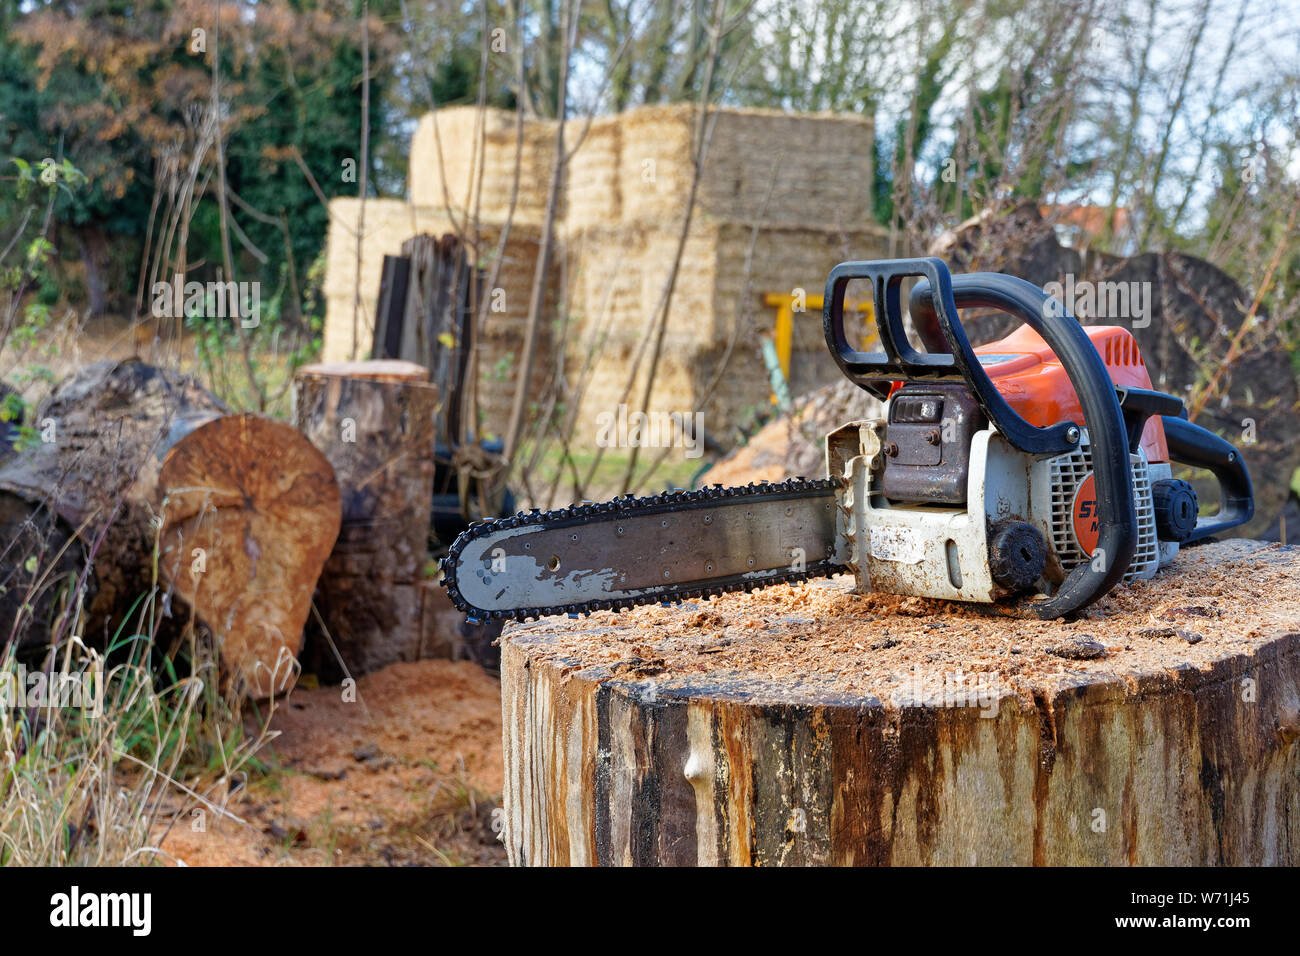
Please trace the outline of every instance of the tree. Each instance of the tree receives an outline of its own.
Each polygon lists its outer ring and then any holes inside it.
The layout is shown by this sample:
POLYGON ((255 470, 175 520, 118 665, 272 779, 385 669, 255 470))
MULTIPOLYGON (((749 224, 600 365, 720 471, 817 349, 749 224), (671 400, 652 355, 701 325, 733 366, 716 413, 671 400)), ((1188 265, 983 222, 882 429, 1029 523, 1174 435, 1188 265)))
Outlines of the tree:
MULTIPOLYGON (((26 131, 29 142, 18 142, 31 154, 62 152, 87 174, 90 186, 60 213, 60 223, 80 244, 90 286, 104 288, 104 298, 90 303, 92 312, 130 309, 134 284, 105 281, 108 255, 130 264, 128 275, 139 271, 158 210, 174 186, 166 171, 187 168, 202 140, 195 134, 212 99, 212 56, 220 56, 222 131, 239 269, 273 289, 299 289, 324 240, 328 215, 295 159, 301 154, 325 197, 356 194, 360 173, 360 61, 356 25, 359 6, 344 0, 192 0, 36 0, 21 13, 9 12, 3 26, 18 42, 0 50, 0 103, 7 128, 26 131), (220 44, 214 17, 220 11, 220 44)), ((198 187, 200 198, 188 236, 188 261, 211 273, 222 260, 213 172, 215 153, 202 158, 198 187)), ((378 67, 372 71, 371 96, 382 101, 385 90, 383 60, 391 49, 378 18, 373 24, 378 67)), ((386 126, 383 111, 372 113, 371 141, 382 141, 386 126)), ((391 14, 392 3, 375 6, 391 14)))

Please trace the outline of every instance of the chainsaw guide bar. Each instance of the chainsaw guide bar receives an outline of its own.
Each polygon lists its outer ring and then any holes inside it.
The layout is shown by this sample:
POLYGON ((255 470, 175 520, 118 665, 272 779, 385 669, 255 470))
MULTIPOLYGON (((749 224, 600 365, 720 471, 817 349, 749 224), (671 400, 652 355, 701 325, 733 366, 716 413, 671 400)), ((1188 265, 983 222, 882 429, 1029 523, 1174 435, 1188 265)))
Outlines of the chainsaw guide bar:
POLYGON ((454 605, 475 620, 525 619, 560 614, 576 615, 657 603, 670 603, 848 572, 847 555, 837 553, 835 479, 791 479, 783 482, 671 492, 641 498, 630 496, 548 512, 537 511, 475 523, 455 539, 442 563, 443 583, 454 605))

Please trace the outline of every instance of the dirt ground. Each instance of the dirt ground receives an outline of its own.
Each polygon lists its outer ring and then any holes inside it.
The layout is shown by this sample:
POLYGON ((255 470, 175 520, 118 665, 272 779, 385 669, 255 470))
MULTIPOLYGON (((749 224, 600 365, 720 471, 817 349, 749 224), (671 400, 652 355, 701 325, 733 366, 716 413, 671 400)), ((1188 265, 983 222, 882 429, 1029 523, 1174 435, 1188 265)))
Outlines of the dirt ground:
POLYGON ((154 837, 168 859, 191 866, 256 865, 505 865, 505 854, 494 816, 503 786, 499 682, 473 663, 430 660, 394 665, 358 680, 356 702, 345 701, 339 687, 294 690, 280 705, 270 725, 279 735, 260 755, 270 772, 253 772, 227 796, 224 817, 217 808, 200 814, 177 803, 154 837))

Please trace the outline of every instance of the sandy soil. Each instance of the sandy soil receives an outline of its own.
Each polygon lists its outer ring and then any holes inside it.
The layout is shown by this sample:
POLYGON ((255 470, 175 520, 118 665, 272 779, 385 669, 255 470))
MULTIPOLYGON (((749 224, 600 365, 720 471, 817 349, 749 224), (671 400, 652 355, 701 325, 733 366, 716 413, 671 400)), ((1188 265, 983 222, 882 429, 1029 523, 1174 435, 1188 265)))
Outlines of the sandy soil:
POLYGON ((163 851, 186 865, 335 865, 358 864, 504 865, 506 855, 493 827, 502 784, 500 683, 473 663, 429 660, 396 664, 358 680, 356 702, 343 701, 339 687, 295 690, 280 706, 271 723, 279 735, 262 754, 273 772, 250 774, 248 782, 230 793, 225 809, 238 820, 208 811, 201 820, 179 804, 158 834, 163 851))

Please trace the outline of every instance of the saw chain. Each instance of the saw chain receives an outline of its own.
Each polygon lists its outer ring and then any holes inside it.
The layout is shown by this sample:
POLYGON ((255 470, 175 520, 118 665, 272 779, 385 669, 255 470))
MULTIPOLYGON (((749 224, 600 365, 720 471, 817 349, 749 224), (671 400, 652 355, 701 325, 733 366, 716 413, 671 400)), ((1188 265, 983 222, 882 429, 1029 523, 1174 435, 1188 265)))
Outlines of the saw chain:
POLYGON ((640 497, 627 496, 545 512, 539 510, 475 523, 455 539, 441 565, 443 583, 453 604, 473 620, 526 619, 561 614, 577 615, 657 603, 672 603, 831 575, 848 570, 845 556, 837 554, 835 479, 798 479, 736 487, 719 486, 640 497))

